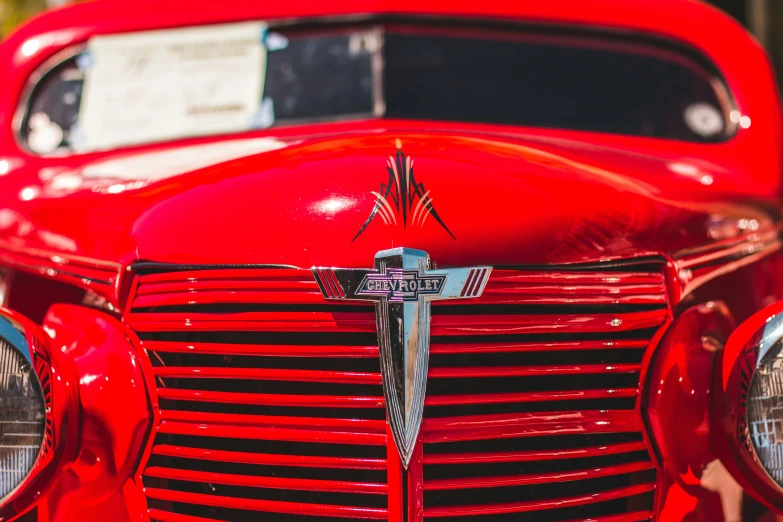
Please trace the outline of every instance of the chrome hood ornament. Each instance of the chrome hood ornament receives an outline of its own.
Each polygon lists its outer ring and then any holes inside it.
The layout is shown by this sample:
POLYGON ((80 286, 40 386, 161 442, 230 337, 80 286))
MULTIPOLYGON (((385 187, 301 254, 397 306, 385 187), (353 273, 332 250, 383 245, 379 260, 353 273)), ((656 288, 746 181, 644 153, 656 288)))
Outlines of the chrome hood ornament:
POLYGON ((377 330, 387 414, 393 436, 403 464, 407 468, 413 452, 421 426, 428 367, 430 332, 430 302, 437 300, 475 298, 481 296, 489 278, 491 267, 456 268, 433 270, 427 252, 404 248, 380 251, 375 257, 375 269, 312 268, 324 298, 334 300, 363 300, 375 302, 377 330))

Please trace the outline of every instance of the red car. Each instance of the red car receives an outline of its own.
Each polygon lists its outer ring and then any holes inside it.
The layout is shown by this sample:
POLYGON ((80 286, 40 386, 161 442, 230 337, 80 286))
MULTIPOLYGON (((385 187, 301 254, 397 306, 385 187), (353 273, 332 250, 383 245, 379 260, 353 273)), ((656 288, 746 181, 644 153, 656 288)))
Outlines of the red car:
POLYGON ((431 1, 242 2, 103 0, 52 11, 27 24, 0 45, 0 457, 0 519, 48 522, 85 521, 158 522, 387 520, 391 522, 771 521, 783 507, 783 266, 780 241, 783 126, 778 89, 766 54, 738 24, 702 2, 681 0, 431 1))

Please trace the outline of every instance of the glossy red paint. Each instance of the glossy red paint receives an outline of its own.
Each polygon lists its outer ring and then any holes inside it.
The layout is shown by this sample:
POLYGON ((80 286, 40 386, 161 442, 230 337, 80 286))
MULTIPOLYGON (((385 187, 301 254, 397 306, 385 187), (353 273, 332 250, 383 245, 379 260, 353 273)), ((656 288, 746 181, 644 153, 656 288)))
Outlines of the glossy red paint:
MULTIPOLYGON (((722 301, 738 325, 747 320, 759 310, 783 298, 783 280, 780 276, 783 259, 779 251, 746 265, 706 283, 686 296, 679 307, 681 313, 694 306, 701 305, 716 301, 722 301)), ((659 520, 669 521, 709 522, 723 518, 723 507, 719 494, 682 486, 682 481, 675 481, 671 473, 662 473, 662 481, 659 487, 657 512, 659 520)), ((747 512, 765 513, 760 520, 768 520, 775 516, 746 493, 743 499, 747 512)), ((720 385, 712 384, 711 391, 713 404, 717 405, 720 385)), ((676 284, 672 283, 669 288, 677 288, 676 284)), ((715 374, 720 373, 716 363, 715 374)), ((693 338, 687 333, 686 338, 693 338)), ((716 433, 713 428, 712 436, 716 433)))
POLYGON ((648 377, 646 408, 653 434, 661 455, 661 462, 664 469, 678 485, 695 498, 697 503, 711 502, 713 495, 701 486, 701 477, 705 466, 717 458, 712 449, 710 428, 711 394, 715 361, 718 351, 722 349, 735 326, 733 317, 724 303, 710 302, 692 307, 681 313, 671 326, 656 352, 655 360, 648 377))
POLYGON ((368 469, 381 470, 386 469, 386 461, 381 459, 353 459, 334 457, 318 457, 291 455, 262 454, 245 452, 210 450, 162 445, 153 447, 152 454, 164 456, 190 458, 201 460, 263 465, 278 465, 300 467, 311 467, 337 469, 368 469))
POLYGON ((649 376, 649 401, 647 409, 656 438, 666 453, 662 460, 669 470, 683 485, 700 487, 699 481, 701 472, 706 465, 715 458, 710 449, 709 419, 714 366, 717 352, 723 348, 736 325, 725 303, 710 302, 689 309, 682 313, 669 329, 656 354, 656 360, 649 376))
MULTIPOLYGON (((506 270, 493 270, 492 276, 479 301, 488 304, 573 304, 577 302, 583 304, 666 304, 666 297, 663 291, 663 275, 658 273, 640 273, 636 272, 620 273, 597 273, 559 272, 555 270, 525 272, 506 270)), ((454 304, 466 304, 470 301, 455 301, 454 304)))
POLYGON ((200 378, 237 379, 254 379, 284 381, 344 383, 349 384, 381 384, 381 373, 367 373, 332 371, 285 370, 277 369, 235 368, 212 368, 204 369, 188 367, 168 367, 153 368, 153 375, 165 378, 200 378))
POLYGON ((148 467, 144 472, 145 477, 192 482, 264 488, 315 491, 320 492, 365 493, 386 495, 388 491, 388 484, 374 483, 350 482, 331 480, 289 479, 285 478, 244 476, 166 468, 156 467, 148 467))
POLYGON ((425 442, 472 440, 564 434, 627 432, 642 431, 641 420, 633 415, 618 411, 571 411, 561 412, 554 411, 543 413, 480 415, 467 417, 426 419, 422 426, 423 438, 425 442))
POLYGON ((496 367, 466 368, 432 368, 427 376, 434 379, 443 378, 456 378, 473 377, 477 378, 492 377, 526 377, 544 374, 548 375, 591 374, 614 373, 631 373, 640 371, 641 365, 637 364, 600 364, 589 365, 549 366, 511 367, 510 366, 496 367))
POLYGON ((11 271, 11 286, 6 295, 4 306, 17 312, 40 326, 49 308, 54 304, 83 304, 87 292, 81 288, 55 279, 43 278, 35 274, 19 271, 11 271))
POLYGON ((158 393, 159 398, 184 401, 230 403, 252 405, 275 406, 302 406, 325 407, 358 408, 384 408, 384 400, 382 396, 320 396, 298 395, 264 394, 250 393, 217 392, 190 390, 181 390, 162 388, 158 393))
MULTIPOLYGON (((668 166, 682 160, 676 153, 656 152, 655 159, 638 151, 630 162, 627 150, 599 143, 608 138, 597 135, 556 135, 516 129, 493 135, 484 128, 385 122, 357 123, 335 135, 279 138, 283 148, 229 162, 216 171, 207 165, 191 173, 118 194, 73 193, 79 208, 66 208, 72 199, 43 195, 24 207, 41 207, 41 215, 74 215, 85 207, 104 215, 113 237, 128 244, 128 254, 117 251, 91 254, 121 260, 124 265, 141 258, 178 264, 288 264, 304 267, 316 265, 365 266, 378 250, 396 244, 427 249, 439 266, 465 265, 492 258, 494 265, 573 263, 670 252, 709 242, 708 221, 716 211, 769 226, 770 217, 756 207, 738 201, 726 202, 723 191, 746 192, 746 179, 738 177, 736 186, 726 186, 710 200, 711 188, 672 172, 668 166), (358 241, 351 243, 352 235, 372 206, 374 182, 348 172, 383 172, 386 156, 393 151, 395 139, 400 139, 408 154, 416 156, 420 174, 442 203, 440 211, 457 237, 456 241, 436 227, 399 229, 373 223, 358 241), (296 185, 296 208, 279 195, 289 192, 296 185), (346 203, 339 211, 325 210, 335 198, 346 203), (585 239, 585 231, 604 238, 599 244, 585 239), (340 151, 340 157, 321 158, 323 150, 340 151), (194 244, 211 245, 197 254, 189 247, 194 244), (235 223, 255 223, 254 227, 234 229, 235 223), (303 245, 294 247, 288 239, 300 237, 303 245), (507 239, 519 237, 522 230, 526 239, 521 243, 507 239), (231 201, 231 206, 215 206, 214 201, 231 201), (465 212, 465 201, 471 201, 470 212, 465 212), (602 202, 614 201, 611 211, 602 202), (201 208, 195 215, 187 208, 201 208), (281 222, 279 216, 293 216, 281 222)), ((719 170, 735 168, 716 163, 704 168, 720 177, 719 170)), ((17 219, 7 229, 13 238, 23 221, 17 219)), ((18 207, 8 192, 3 205, 18 207)))
MULTIPOLYGON (((580 399, 636 398, 638 391, 635 387, 625 389, 585 390, 569 391, 502 393, 482 394, 430 396, 425 398, 425 406, 439 406, 454 405, 519 403, 549 401, 562 401, 580 399)), ((590 369, 583 369, 583 374, 590 369)), ((556 372, 550 375, 558 375, 556 372)))
POLYGON ((433 454, 424 456, 423 463, 428 464, 467 463, 477 463, 524 462, 554 459, 565 459, 625 453, 637 451, 643 451, 647 448, 644 443, 630 443, 591 447, 556 450, 484 453, 470 454, 466 453, 452 454, 433 454))
POLYGON ((138 511, 135 498, 128 494, 125 487, 135 469, 150 426, 150 411, 142 367, 145 363, 138 355, 131 340, 135 336, 113 317, 96 311, 71 305, 56 305, 50 310, 43 325, 51 340, 52 352, 68 359, 79 374, 71 386, 78 389, 78 423, 69 434, 78 451, 72 461, 61 467, 61 472, 45 502, 51 522, 62 522, 89 518, 131 521, 131 514, 138 511))
POLYGON ((5 265, 46 276, 55 277, 59 280, 105 293, 115 291, 114 286, 119 279, 120 267, 119 263, 105 262, 93 259, 70 255, 66 252, 59 251, 30 249, 21 247, 12 240, 0 242, 0 260, 5 265))
POLYGON ((311 125, 255 132, 240 136, 190 140, 124 150, 60 158, 36 158, 19 151, 8 128, 0 137, 0 147, 12 167, 0 205, 8 209, 7 225, 0 235, 8 262, 21 267, 43 267, 68 273, 67 268, 76 268, 77 283, 98 272, 107 292, 119 302, 122 285, 114 284, 119 267, 140 259, 181 264, 272 264, 364 266, 376 251, 394 244, 425 248, 442 267, 489 259, 496 265, 567 263, 672 252, 709 242, 708 221, 716 216, 768 225, 770 216, 750 203, 751 199, 772 201, 779 192, 781 118, 766 115, 781 114, 767 57, 740 27, 711 8, 698 2, 646 1, 630 6, 618 0, 603 0, 589 5, 571 0, 532 5, 497 2, 479 6, 470 2, 424 5, 413 2, 357 2, 346 0, 325 6, 308 0, 295 6, 241 5, 216 9, 212 3, 156 6, 156 17, 147 17, 136 2, 92 3, 45 16, 10 38, 0 50, 0 64, 13 71, 0 94, 0 119, 10 121, 23 86, 34 69, 55 52, 97 34, 236 20, 393 13, 510 20, 539 24, 570 25, 646 34, 691 45, 717 63, 736 99, 738 109, 752 118, 752 126, 721 145, 703 145, 587 133, 479 125, 448 125, 432 122, 372 121, 311 125), (372 205, 374 184, 352 172, 381 173, 397 139, 416 161, 457 239, 456 243, 437 227, 403 231, 373 223, 359 241, 350 241, 372 205), (205 142, 247 146, 247 156, 225 163, 195 162, 192 168, 138 189, 108 195, 80 186, 68 194, 52 192, 36 175, 43 167, 79 176, 88 169, 110 173, 139 158, 162 163, 157 154, 175 151, 190 158, 205 142), (32 186, 41 193, 31 201, 19 201, 20 190, 32 186), (277 195, 290 193, 296 187, 296 207, 277 195), (19 48, 33 40, 35 51, 26 57, 19 48), (341 201, 340 210, 324 204, 329 199, 341 201), (464 201, 471 201, 470 212, 464 212, 464 201), (230 201, 232 205, 213 205, 215 201, 230 201), (102 215, 100 224, 89 216, 102 215))
POLYGON ((324 504, 320 505, 224 497, 192 493, 168 491, 155 488, 146 488, 145 493, 149 498, 173 502, 180 502, 210 506, 218 506, 262 512, 272 512, 288 514, 380 520, 386 520, 388 516, 388 510, 377 508, 361 508, 324 504))
MULTIPOLYGON (((739 326, 730 336, 725 348, 719 355, 714 379, 715 393, 713 397, 712 426, 713 445, 717 455, 723 464, 746 492, 764 504, 779 510, 783 509, 783 491, 758 463, 755 454, 750 448, 751 441, 742 438, 747 435, 741 424, 746 422, 743 400, 747 395, 750 379, 756 367, 759 346, 765 326, 769 320, 783 312, 783 302, 778 302, 761 310, 739 326)), ((773 338, 767 338, 767 342, 778 342, 773 338)))
POLYGON ((161 420, 168 421, 197 422, 202 426, 209 424, 231 424, 239 426, 251 426, 271 428, 284 427, 290 427, 311 430, 325 428, 335 428, 335 431, 346 431, 356 433, 371 433, 378 434, 383 433, 386 425, 384 420, 352 419, 310 418, 232 414, 197 412, 170 410, 161 412, 161 420))
POLYGON ((630 349, 644 349, 650 343, 646 340, 632 340, 614 340, 596 341, 592 340, 582 341, 522 342, 489 342, 453 344, 445 343, 434 343, 431 348, 431 354, 453 354, 468 353, 480 351, 484 353, 505 353, 516 352, 521 353, 547 351, 615 350, 630 349))
POLYGON ((707 245, 681 251, 675 254, 672 264, 672 268, 676 273, 676 282, 672 291, 677 302, 695 289, 722 275, 727 274, 767 256, 771 253, 780 251, 781 245, 780 235, 781 231, 781 225, 779 225, 738 237, 734 234, 730 234, 731 238, 707 245))
POLYGON ((158 341, 146 341, 145 345, 150 351, 169 353, 186 353, 254 355, 265 356, 312 357, 316 356, 334 358, 378 358, 378 346, 322 346, 318 345, 308 346, 260 345, 225 344, 217 343, 182 343, 158 341))
MULTIPOLYGON (((240 393, 160 386, 163 380, 218 381, 268 379, 297 383, 378 386, 377 372, 151 365, 154 358, 193 355, 287 357, 306 360, 371 360, 378 357, 378 346, 167 341, 135 337, 158 333, 261 332, 365 335, 376 332, 371 308, 356 306, 357 310, 219 314, 165 311, 159 307, 205 305, 325 306, 311 272, 292 267, 326 266, 367 267, 378 250, 401 245, 428 250, 437 266, 494 265, 484 296, 464 305, 573 306, 573 312, 534 315, 437 315, 433 319, 432 356, 584 354, 638 352, 638 362, 453 367, 436 365, 429 373, 433 383, 458 379, 551 376, 638 376, 638 382, 671 381, 679 372, 702 385, 705 355, 695 348, 699 323, 686 307, 703 305, 723 276, 746 284, 723 284, 717 293, 740 321, 766 304, 780 284, 778 211, 783 167, 783 118, 767 57, 739 26, 703 3, 677 0, 509 2, 347 0, 288 4, 118 0, 77 5, 39 18, 0 45, 0 68, 7 72, 0 87, 0 121, 10 123, 29 77, 53 54, 98 34, 252 19, 401 15, 511 21, 646 35, 687 44, 716 63, 731 90, 738 111, 753 122, 725 143, 707 145, 548 129, 383 120, 304 125, 65 157, 34 157, 18 147, 9 124, 0 128, 0 159, 9 166, 0 190, 0 265, 92 291, 108 299, 119 319, 74 306, 54 306, 44 324, 54 346, 76 361, 84 425, 67 440, 78 442, 79 454, 38 509, 40 522, 90 519, 130 521, 215 522, 211 517, 171 513, 171 502, 266 512, 416 522, 429 518, 530 512, 640 496, 657 490, 657 508, 596 517, 601 522, 676 521, 696 510, 699 501, 691 489, 704 452, 683 456, 684 445, 705 439, 700 432, 687 442, 665 414, 679 400, 695 419, 704 408, 704 396, 690 398, 674 385, 673 398, 651 404, 652 433, 663 458, 602 469, 596 473, 660 470, 657 481, 541 501, 425 507, 424 492, 477 484, 477 479, 426 481, 425 465, 528 462, 649 452, 653 444, 643 422, 641 389, 625 386, 586 390, 428 394, 427 408, 550 404, 547 412, 453 415, 427 418, 406 482, 384 420, 363 414, 384 408, 381 393, 333 394, 240 393), (456 240, 436 226, 402 230, 373 222, 357 241, 350 242, 375 201, 371 194, 398 139, 438 199, 438 207, 456 240), (212 483, 299 490, 385 492, 388 508, 283 502, 201 494, 144 484, 165 477, 212 483), (387 483, 266 478, 191 471, 149 464, 151 458, 176 456, 203 462, 310 468, 387 470, 387 483), (163 435, 374 447, 385 450, 382 458, 259 453, 162 443, 145 431, 163 435), (556 450, 435 452, 438 443, 524 440, 561 434, 634 435, 637 441, 556 450), (344 409, 347 418, 220 413, 160 407, 174 400, 192 405, 344 409), (171 174, 149 182, 138 169, 120 194, 109 194, 86 182, 86 172, 102 172, 99 185, 142 161, 160 166, 171 174), (563 401, 628 400, 634 409, 558 409, 563 401), (481 338, 486 334, 589 335, 589 340, 502 340, 481 338), (246 153, 208 161, 198 157, 199 147, 242 147, 246 153), (85 181, 63 193, 42 172, 85 181), (681 317, 653 360, 655 348, 675 313, 681 317), (599 313, 584 306, 629 306, 633 312, 599 313), (169 153, 190 160, 184 169, 164 163, 169 153), (655 331, 644 339, 616 337, 641 329, 655 331), (750 280, 733 277, 748 267, 755 276, 750 280), (205 265, 230 265, 236 267, 204 271, 205 265), (286 265, 256 270, 239 265, 286 265), (194 270, 147 273, 185 267, 194 270), (162 501, 147 511, 149 499, 162 501), (20 197, 26 187, 35 198, 20 197)), ((575 479, 582 470, 561 474, 488 476, 481 487, 575 479)))
POLYGON ((375 331, 375 319, 371 311, 366 313, 293 312, 259 313, 252 312, 231 314, 181 313, 173 313, 163 317, 157 314, 135 314, 130 322, 131 327, 138 332, 210 331, 276 331, 280 332, 297 331, 337 332, 344 331, 359 333, 371 333, 375 331))

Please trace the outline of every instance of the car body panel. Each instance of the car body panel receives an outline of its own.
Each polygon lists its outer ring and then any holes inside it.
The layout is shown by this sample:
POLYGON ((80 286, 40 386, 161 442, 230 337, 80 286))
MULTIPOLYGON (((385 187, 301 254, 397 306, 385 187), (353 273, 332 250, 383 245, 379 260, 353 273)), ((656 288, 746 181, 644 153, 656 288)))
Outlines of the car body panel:
POLYGON ((383 247, 402 245, 428 249, 436 263, 446 266, 475 263, 486 258, 499 265, 575 263, 670 252, 711 242, 715 220, 755 220, 757 228, 771 226, 776 216, 757 204, 758 194, 748 189, 746 176, 713 160, 664 151, 648 152, 587 142, 586 138, 482 133, 470 128, 434 130, 437 125, 365 122, 339 133, 239 139, 209 144, 160 147, 88 161, 75 168, 61 167, 41 182, 35 170, 20 168, 9 175, 0 202, 4 209, 0 226, 0 240, 11 245, 128 264, 141 260, 180 264, 286 264, 303 267, 326 263, 362 267, 383 247), (388 179, 387 162, 398 146, 413 160, 416 180, 432 195, 433 205, 454 237, 436 222, 384 224, 379 217, 360 236, 355 237, 375 206, 376 193, 388 179))
MULTIPOLYGON (((72 349, 108 350, 105 334, 134 336, 124 323, 140 271, 184 267, 312 266, 369 267, 377 251, 402 246, 427 250, 438 267, 483 265, 545 269, 654 262, 666 277, 667 315, 716 300, 739 322, 783 295, 779 233, 783 132, 780 104, 768 57, 742 27, 702 2, 687 0, 562 0, 547 2, 436 2, 343 0, 326 4, 309 0, 290 4, 236 2, 120 0, 91 2, 51 12, 26 25, 0 46, 0 67, 7 72, 0 89, 0 263, 37 278, 93 290, 110 300, 99 307, 116 316, 109 321, 95 317, 95 309, 51 308, 47 333, 74 340, 72 349), (287 24, 307 19, 320 23, 382 20, 458 21, 462 24, 514 24, 608 34, 684 48, 714 64, 730 90, 736 118, 746 118, 734 136, 724 142, 707 144, 551 129, 379 119, 288 126, 233 135, 197 138, 84 154, 36 156, 22 149, 15 133, 16 119, 38 70, 58 53, 71 51, 94 35, 250 20, 287 24), (432 197, 431 211, 412 205, 406 213, 374 213, 396 158, 411 159, 416 183, 432 197), (87 342, 79 334, 64 323, 90 334, 87 342)), ((132 476, 122 480, 134 463, 125 461, 106 492, 82 461, 83 493, 66 484, 37 511, 38 521, 71 520, 87 511, 100 519, 117 512, 117 520, 145 520, 146 505, 132 476)), ((701 470, 687 469, 688 483, 677 482, 678 468, 659 483, 658 520, 711 520, 720 507, 714 495, 699 491, 694 482, 701 470)), ((87 425, 84 436, 101 449, 105 430, 87 425)), ((115 428, 124 424, 98 400, 101 419, 115 428)), ((389 515, 395 520, 403 520, 401 490, 397 505, 390 496, 389 515)), ((695 401, 688 421, 701 422, 701 401, 695 401)), ((113 449, 143 445, 140 436, 113 449)), ((654 349, 645 351, 644 370, 653 362, 654 349)), ((422 516, 411 503, 412 521, 422 516)), ((152 391, 150 368, 142 368, 152 391)), ((141 433, 146 410, 135 425, 141 433)), ((46 292, 45 287, 28 285, 33 292, 46 292)), ((695 325, 688 334, 701 340, 695 325)), ((642 419, 642 400, 634 412, 642 419)), ((151 396, 153 416, 160 413, 151 396)), ((663 337, 663 327, 650 345, 663 337)), ((423 479, 413 476, 411 488, 423 479)))
POLYGON ((691 46, 714 61, 731 89, 737 110, 753 123, 722 144, 701 144, 590 133, 512 127, 386 121, 301 125, 228 136, 184 140, 121 150, 55 157, 34 157, 20 149, 10 125, 0 130, 0 162, 5 162, 0 241, 16 248, 34 249, 126 265, 140 259, 176 263, 282 263, 303 266, 327 262, 358 265, 380 248, 411 241, 413 247, 428 246, 441 264, 468 262, 492 240, 490 259, 501 264, 566 263, 677 250, 710 242, 704 221, 710 215, 757 218, 747 201, 766 201, 773 207, 780 192, 781 152, 780 109, 766 56, 738 25, 700 1, 584 2, 562 0, 549 3, 492 3, 336 2, 326 8, 317 2, 300 2, 296 6, 167 2, 155 4, 156 17, 149 16, 141 3, 93 2, 46 14, 13 35, 0 49, 0 62, 14 71, 0 89, 0 121, 12 121, 32 72, 54 54, 98 34, 254 19, 289 21, 316 15, 325 20, 360 14, 364 17, 397 14, 467 19, 482 14, 483 18, 642 35, 691 46), (419 174, 459 233, 456 242, 434 230, 371 230, 353 244, 348 236, 372 206, 372 193, 383 180, 386 159, 395 153, 397 139, 418 163, 419 174), (326 195, 344 200, 342 210, 331 215, 314 210, 326 195), (580 226, 594 234, 561 251, 556 243, 579 233, 580 226), (552 172, 571 169, 581 182, 561 183, 552 172), (129 169, 146 170, 159 161, 151 184, 129 169), (309 234, 302 246, 285 245, 288 236, 309 234), (334 152, 331 162, 315 164, 324 146, 334 152), (187 159, 196 149, 207 157, 188 168, 187 159), (603 196, 627 205, 601 209, 603 196), (221 162, 222 146, 235 162, 209 169, 221 162), (659 231, 659 225, 676 222, 678 230, 659 231), (199 212, 182 212, 183 206, 198 205, 199 212), (195 241, 206 248, 195 254, 191 248, 195 241), (520 199, 509 195, 510 190, 525 191, 520 199), (273 163, 286 160, 285 173, 273 163))

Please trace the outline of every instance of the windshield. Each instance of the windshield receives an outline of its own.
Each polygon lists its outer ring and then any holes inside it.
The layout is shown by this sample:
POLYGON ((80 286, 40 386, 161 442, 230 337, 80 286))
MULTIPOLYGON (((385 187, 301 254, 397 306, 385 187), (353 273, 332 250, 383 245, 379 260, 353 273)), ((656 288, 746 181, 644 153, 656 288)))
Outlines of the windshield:
MULTIPOLYGON (((687 55, 651 45, 596 36, 575 36, 500 30, 486 31, 394 25, 375 25, 331 30, 284 28, 263 31, 261 63, 227 62, 226 53, 208 56, 211 61, 177 70, 177 78, 154 84, 139 75, 139 85, 114 84, 109 95, 95 87, 85 88, 91 74, 95 75, 95 52, 88 46, 47 71, 32 90, 21 126, 21 137, 31 151, 43 154, 60 151, 106 148, 210 134, 221 134, 309 122, 381 118, 496 124, 577 130, 702 142, 720 141, 731 135, 734 125, 729 118, 730 96, 717 76, 687 55), (226 85, 242 84, 245 98, 252 98, 244 113, 241 104, 204 105, 201 90, 194 94, 194 85, 219 91, 225 100, 241 95, 220 85, 221 77, 226 85), (128 110, 128 100, 136 100, 143 88, 170 96, 161 103, 165 118, 151 109, 128 110), (88 140, 84 132, 97 126, 85 113, 91 112, 114 141, 88 140), (120 97, 126 118, 114 99, 94 103, 91 111, 85 109, 90 99, 120 97), (167 128, 161 135, 144 128, 167 128), (200 105, 188 105, 188 100, 200 97, 200 105), (239 111, 230 118, 223 114, 218 113, 233 110, 239 111)), ((115 63, 114 78, 126 73, 115 63)), ((246 53, 241 59, 257 60, 246 53)))

